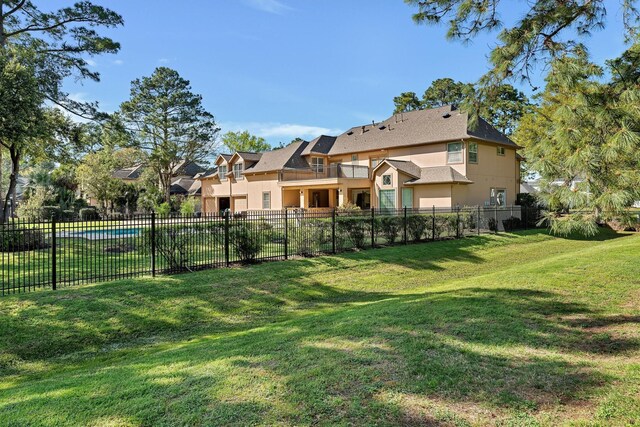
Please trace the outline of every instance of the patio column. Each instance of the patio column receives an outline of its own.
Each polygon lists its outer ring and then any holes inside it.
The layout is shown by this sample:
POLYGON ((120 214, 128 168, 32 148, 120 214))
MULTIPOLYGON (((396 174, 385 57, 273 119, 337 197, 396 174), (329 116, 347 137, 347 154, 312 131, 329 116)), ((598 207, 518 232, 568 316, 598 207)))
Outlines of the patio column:
POLYGON ((348 199, 347 196, 347 191, 346 187, 341 187, 339 188, 338 197, 338 206, 341 206, 345 204, 348 199))
POLYGON ((301 189, 300 191, 299 189, 300 197, 300 208, 304 208, 303 209, 307 207, 306 204, 307 194, 308 190, 304 189, 306 190, 301 189))

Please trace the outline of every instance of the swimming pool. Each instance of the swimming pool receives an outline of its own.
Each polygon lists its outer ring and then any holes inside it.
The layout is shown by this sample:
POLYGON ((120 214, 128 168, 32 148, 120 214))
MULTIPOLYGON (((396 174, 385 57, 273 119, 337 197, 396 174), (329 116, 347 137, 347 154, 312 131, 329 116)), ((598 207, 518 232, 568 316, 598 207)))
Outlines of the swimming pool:
POLYGON ((99 240, 114 239, 132 237, 136 237, 140 235, 141 228, 122 228, 120 229, 99 229, 80 231, 71 231, 73 232, 66 231, 55 234, 59 237, 66 238, 84 238, 90 240, 99 240))

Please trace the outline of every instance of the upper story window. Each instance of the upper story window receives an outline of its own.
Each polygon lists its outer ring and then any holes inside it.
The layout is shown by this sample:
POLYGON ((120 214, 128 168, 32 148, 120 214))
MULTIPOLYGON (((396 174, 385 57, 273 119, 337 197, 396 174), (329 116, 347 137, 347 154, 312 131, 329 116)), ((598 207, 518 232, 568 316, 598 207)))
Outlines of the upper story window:
POLYGON ((312 157, 311 160, 311 167, 314 172, 324 173, 324 158, 320 157, 312 157))
POLYGON ((220 165, 218 168, 218 174, 219 178, 221 181, 225 181, 227 180, 228 166, 226 165, 220 165))
POLYGON ((469 143, 468 150, 468 159, 469 163, 478 163, 478 144, 476 143, 469 143))
POLYGON ((353 161, 358 161, 358 155, 356 154, 352 154, 351 159, 353 161))
POLYGON ((498 147, 497 148, 497 155, 501 156, 505 156, 505 148, 500 146, 498 147))
POLYGON ((237 180, 243 179, 243 174, 242 176, 243 168, 243 163, 237 163, 233 165, 233 170, 234 178, 237 180))
POLYGON ((371 158, 371 167, 374 168, 378 166, 384 159, 385 158, 371 158))
POLYGON ((388 186, 392 185, 392 175, 388 174, 382 176, 382 184, 386 186, 388 186))
POLYGON ((447 146, 447 164, 463 163, 463 142, 457 142, 455 143, 449 143, 447 146))

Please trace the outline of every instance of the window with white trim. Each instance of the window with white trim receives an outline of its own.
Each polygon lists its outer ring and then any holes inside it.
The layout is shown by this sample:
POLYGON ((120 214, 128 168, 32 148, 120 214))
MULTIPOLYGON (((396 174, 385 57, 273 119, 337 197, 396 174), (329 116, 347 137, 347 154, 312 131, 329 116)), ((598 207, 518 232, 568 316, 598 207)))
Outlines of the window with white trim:
POLYGON ((476 143, 472 143, 470 142, 468 146, 468 159, 469 163, 472 163, 477 164, 478 162, 478 144, 476 143))
POLYGON ((452 164, 463 163, 463 142, 457 142, 455 143, 451 143, 447 144, 447 163, 452 164))
POLYGON ((236 180, 240 180, 243 179, 243 175, 242 173, 244 168, 243 167, 243 163, 237 163, 233 165, 233 171, 234 177, 236 180))
POLYGON ((225 181, 227 180, 228 166, 226 165, 220 165, 218 168, 218 174, 219 178, 221 181, 225 181))
POLYGON ((498 147, 497 148, 497 155, 501 156, 505 156, 505 148, 500 146, 498 147))
POLYGON ((324 158, 320 157, 312 157, 311 160, 311 167, 314 172, 323 173, 324 171, 324 158))
POLYGON ((267 210, 271 209, 271 193, 269 192, 263 192, 262 195, 262 209, 267 210))

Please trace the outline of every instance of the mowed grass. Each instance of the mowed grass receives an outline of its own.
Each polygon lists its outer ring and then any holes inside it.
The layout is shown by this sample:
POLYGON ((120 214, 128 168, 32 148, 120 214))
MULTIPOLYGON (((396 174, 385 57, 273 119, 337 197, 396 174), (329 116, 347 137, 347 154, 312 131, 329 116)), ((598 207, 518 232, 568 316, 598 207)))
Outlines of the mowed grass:
POLYGON ((0 425, 516 425, 640 425, 640 235, 605 233, 593 240, 556 238, 534 231, 363 251, 337 256, 281 262, 153 279, 147 278, 0 298, 0 425))

